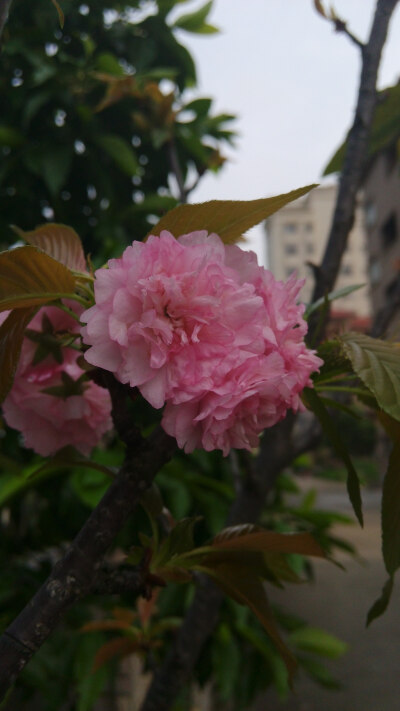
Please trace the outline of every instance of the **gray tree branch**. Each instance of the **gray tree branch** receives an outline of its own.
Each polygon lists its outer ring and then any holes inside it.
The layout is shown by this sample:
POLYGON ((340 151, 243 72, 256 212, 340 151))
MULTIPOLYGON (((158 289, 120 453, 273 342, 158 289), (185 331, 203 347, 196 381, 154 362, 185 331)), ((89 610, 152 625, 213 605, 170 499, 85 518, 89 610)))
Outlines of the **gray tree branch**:
MULTIPOLYGON (((377 100, 376 84, 381 55, 386 38, 390 19, 399 0, 378 0, 368 42, 364 45, 362 55, 362 67, 354 119, 353 124, 348 135, 346 150, 339 182, 338 194, 328 241, 320 269, 315 272, 316 280, 313 296, 313 301, 322 297, 333 289, 339 270, 343 254, 346 248, 349 234, 353 226, 357 193, 361 185, 367 160, 368 141, 377 100)), ((318 323, 319 315, 317 311, 310 319, 310 335, 312 338, 318 323)))

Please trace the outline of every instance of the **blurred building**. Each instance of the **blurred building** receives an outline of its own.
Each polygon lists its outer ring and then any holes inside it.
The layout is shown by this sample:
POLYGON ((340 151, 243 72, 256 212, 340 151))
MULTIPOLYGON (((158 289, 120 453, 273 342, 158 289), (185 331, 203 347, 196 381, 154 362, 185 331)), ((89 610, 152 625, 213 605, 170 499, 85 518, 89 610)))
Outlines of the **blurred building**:
POLYGON ((364 180, 366 229, 368 234, 369 254, 370 265, 369 269, 371 289, 374 311, 378 313, 394 298, 397 291, 400 272, 400 163, 396 144, 392 144, 377 154, 371 164, 364 180))
MULTIPOLYGON (((306 282, 301 293, 301 300, 310 303, 314 282, 311 268, 307 263, 320 264, 331 223, 336 198, 337 188, 336 183, 314 189, 304 197, 288 205, 267 219, 266 225, 269 266, 276 278, 286 280, 295 270, 299 278, 305 278, 306 282)), ((342 263, 335 289, 354 285, 367 283, 368 258, 362 206, 358 205, 355 222, 342 263)), ((370 300, 368 287, 366 286, 337 300, 333 305, 333 318, 336 311, 340 321, 346 320, 346 325, 352 325, 354 318, 359 320, 357 327, 363 330, 368 326, 368 319, 370 312, 370 300)))

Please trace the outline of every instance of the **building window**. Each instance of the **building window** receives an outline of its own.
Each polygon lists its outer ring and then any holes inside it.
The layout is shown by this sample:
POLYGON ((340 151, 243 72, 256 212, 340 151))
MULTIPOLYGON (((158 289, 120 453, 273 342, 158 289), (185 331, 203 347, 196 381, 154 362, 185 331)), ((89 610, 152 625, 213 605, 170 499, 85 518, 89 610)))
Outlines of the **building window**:
POLYGON ((381 229, 381 233, 383 241, 384 246, 388 247, 396 241, 398 232, 396 215, 393 211, 383 225, 381 229))
POLYGON ((283 224, 283 231, 288 234, 292 234, 296 232, 297 231, 297 227, 296 223, 290 222, 283 224))
POLYGON ((365 209, 365 219, 366 227, 369 228, 373 227, 373 226, 376 222, 377 216, 377 212, 376 205, 371 201, 370 201, 366 204, 365 209))
POLYGON ((380 281, 382 274, 381 264, 380 264, 379 260, 375 258, 371 262, 369 272, 371 284, 375 285, 376 284, 380 281))
POLYGON ((310 223, 305 223, 304 228, 305 232, 310 233, 313 231, 313 224, 309 222, 310 223))
POLYGON ((314 244, 312 243, 306 243, 306 254, 310 255, 313 254, 314 250, 314 244))
POLYGON ((292 243, 287 243, 284 248, 286 254, 289 255, 297 254, 298 250, 297 245, 292 243))

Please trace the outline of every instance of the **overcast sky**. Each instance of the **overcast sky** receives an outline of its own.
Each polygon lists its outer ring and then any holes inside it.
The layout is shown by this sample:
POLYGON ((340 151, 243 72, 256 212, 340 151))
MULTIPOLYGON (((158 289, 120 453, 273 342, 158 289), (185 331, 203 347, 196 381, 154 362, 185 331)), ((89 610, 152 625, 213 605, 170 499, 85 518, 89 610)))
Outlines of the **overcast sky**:
MULTIPOLYGON (((352 121, 360 69, 360 51, 344 35, 335 33, 331 25, 315 12, 312 0, 215 0, 209 20, 221 29, 221 35, 197 36, 181 32, 181 41, 188 47, 195 58, 198 72, 200 94, 215 98, 214 111, 234 112, 239 116, 236 126, 238 131, 237 150, 228 152, 232 160, 217 177, 206 176, 191 197, 192 203, 213 199, 250 199, 278 194, 319 180, 324 166, 343 138, 352 121)), ((376 0, 335 0, 334 5, 337 14, 347 20, 349 28, 363 41, 368 37, 376 0)), ((379 88, 396 83, 400 75, 400 6, 393 17, 379 75, 379 88)), ((260 228, 253 231, 252 244, 261 252, 262 232, 260 228)), ((204 4, 203 0, 180 6, 179 14, 204 4)))

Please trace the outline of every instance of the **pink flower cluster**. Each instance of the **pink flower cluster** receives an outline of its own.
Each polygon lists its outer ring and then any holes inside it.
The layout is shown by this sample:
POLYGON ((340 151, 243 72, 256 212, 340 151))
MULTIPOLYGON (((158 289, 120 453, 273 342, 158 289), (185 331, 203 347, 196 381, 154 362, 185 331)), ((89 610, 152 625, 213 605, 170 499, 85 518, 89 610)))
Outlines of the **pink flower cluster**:
MULTIPOLYGON (((44 456, 52 455, 65 446, 72 445, 84 455, 88 455, 93 447, 99 442, 103 434, 112 428, 111 413, 111 401, 108 391, 92 382, 82 382, 81 393, 68 395, 68 381, 72 385, 84 374, 77 362, 79 352, 69 347, 63 347, 61 352, 62 362, 58 362, 52 353, 44 351, 39 362, 34 363, 40 340, 26 336, 23 342, 20 359, 13 386, 2 406, 4 418, 8 425, 22 432, 25 446, 44 456), (65 397, 47 393, 48 388, 62 391, 65 387, 65 397)), ((54 335, 70 332, 79 334, 79 325, 72 317, 55 307, 42 307, 29 324, 30 332, 36 332, 39 337, 42 332, 43 318, 50 324, 54 335)), ((0 322, 8 315, 2 312, 0 322)))
POLYGON ((257 445, 259 432, 282 419, 289 408, 295 411, 302 407, 299 395, 304 387, 311 384, 310 374, 319 368, 321 360, 303 344, 307 326, 302 317, 304 307, 295 303, 302 283, 292 276, 286 284, 275 280, 271 273, 257 264, 256 256, 232 245, 226 247, 217 235, 201 231, 175 238, 164 230, 159 237, 151 236, 145 243, 135 242, 125 250, 121 258, 109 261, 108 268, 96 271, 95 294, 96 304, 82 315, 81 319, 87 325, 82 329, 83 341, 91 346, 85 355, 88 362, 113 372, 120 381, 138 387, 145 398, 157 409, 166 404, 162 421, 165 431, 176 438, 179 446, 190 452, 198 446, 208 450, 221 449, 226 455, 231 447, 249 449, 257 445))

